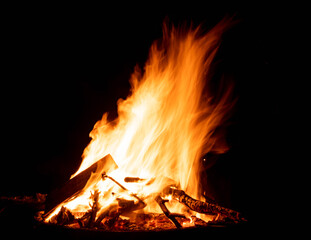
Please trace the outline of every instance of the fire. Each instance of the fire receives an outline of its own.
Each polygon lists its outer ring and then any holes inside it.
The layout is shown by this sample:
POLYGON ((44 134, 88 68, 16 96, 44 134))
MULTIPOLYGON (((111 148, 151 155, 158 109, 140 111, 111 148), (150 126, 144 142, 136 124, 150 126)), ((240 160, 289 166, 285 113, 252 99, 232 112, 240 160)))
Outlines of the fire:
MULTIPOLYGON (((109 153, 119 167, 109 173, 106 178, 91 177, 81 194, 74 199, 61 204, 46 220, 47 221, 64 206, 75 214, 90 209, 91 196, 99 192, 99 210, 97 216, 104 211, 119 198, 131 200, 143 199, 147 205, 144 211, 153 212, 162 212, 154 200, 154 197, 170 184, 182 189, 194 198, 202 199, 200 179, 200 158, 209 151, 225 152, 227 148, 219 144, 224 136, 214 134, 215 129, 223 123, 232 104, 230 101, 231 91, 230 85, 219 101, 214 101, 207 84, 210 74, 211 64, 219 46, 221 35, 228 25, 228 21, 222 21, 206 34, 200 34, 200 28, 187 30, 164 26, 163 40, 155 42, 151 47, 148 60, 143 71, 136 68, 130 80, 131 86, 131 94, 125 99, 118 99, 118 118, 113 121, 107 121, 108 112, 104 114, 101 120, 96 123, 90 134, 92 140, 83 152, 83 160, 79 169, 72 177, 78 174, 109 153), (135 184, 125 181, 125 178, 129 179, 133 178, 137 180, 135 184), (110 179, 112 178, 122 185, 123 189, 110 179)), ((169 206, 179 212, 185 213, 180 204, 169 206)))

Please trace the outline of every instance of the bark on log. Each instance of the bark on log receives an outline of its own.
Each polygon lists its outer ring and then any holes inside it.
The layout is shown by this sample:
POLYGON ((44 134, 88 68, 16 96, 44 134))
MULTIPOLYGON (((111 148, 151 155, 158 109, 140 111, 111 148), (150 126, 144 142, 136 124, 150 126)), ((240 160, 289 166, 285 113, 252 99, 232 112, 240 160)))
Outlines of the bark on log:
POLYGON ((228 218, 234 221, 245 221, 245 219, 241 217, 240 213, 236 211, 217 205, 219 204, 204 202, 192 198, 188 195, 182 190, 174 189, 175 188, 170 188, 165 190, 172 195, 173 199, 177 200, 185 205, 195 212, 214 215, 215 214, 219 214, 228 218))
POLYGON ((58 205, 66 200, 78 195, 85 186, 90 178, 92 174, 96 173, 99 177, 104 172, 110 171, 116 169, 118 166, 114 161, 110 154, 109 154, 104 157, 89 167, 67 182, 60 188, 55 190, 48 194, 46 202, 45 211, 46 212, 45 216, 48 216, 54 209, 58 205))

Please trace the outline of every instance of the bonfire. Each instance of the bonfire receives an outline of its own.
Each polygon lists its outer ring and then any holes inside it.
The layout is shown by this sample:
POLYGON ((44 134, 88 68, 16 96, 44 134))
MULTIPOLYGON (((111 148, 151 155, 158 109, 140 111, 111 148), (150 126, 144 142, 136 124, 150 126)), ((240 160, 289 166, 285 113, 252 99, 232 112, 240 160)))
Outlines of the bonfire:
POLYGON ((216 134, 216 129, 225 123, 234 104, 232 97, 232 86, 228 83, 220 94, 213 93, 209 87, 209 81, 212 75, 211 67, 223 33, 230 24, 230 20, 223 20, 205 34, 200 27, 187 29, 163 26, 163 39, 154 42, 150 49, 149 57, 143 70, 136 67, 130 80, 131 86, 130 94, 127 98, 118 100, 118 117, 112 121, 108 121, 108 113, 104 114, 101 120, 96 123, 90 134, 91 141, 84 151, 81 166, 66 184, 48 194, 45 204, 45 208, 38 216, 38 220, 48 224, 56 224, 73 228, 87 228, 114 231, 159 230, 203 226, 219 223, 237 223, 245 220, 239 212, 221 206, 214 201, 204 196, 201 179, 202 156, 210 152, 221 154, 228 150, 224 135, 216 134))

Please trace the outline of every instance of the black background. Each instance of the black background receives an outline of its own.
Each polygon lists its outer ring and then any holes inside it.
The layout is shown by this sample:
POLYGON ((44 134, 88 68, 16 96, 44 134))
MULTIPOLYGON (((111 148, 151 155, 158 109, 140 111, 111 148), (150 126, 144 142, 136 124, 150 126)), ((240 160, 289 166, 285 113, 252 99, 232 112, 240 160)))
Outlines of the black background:
POLYGON ((153 41, 162 37, 162 22, 166 17, 175 25, 192 22, 196 26, 201 23, 204 29, 209 29, 226 16, 233 16, 237 23, 226 32, 219 50, 217 71, 231 77, 235 83, 235 96, 239 97, 228 128, 228 142, 231 148, 209 171, 212 197, 227 206, 242 212, 250 219, 255 220, 262 215, 278 193, 280 181, 277 176, 276 166, 280 164, 281 144, 279 140, 283 126, 279 116, 283 95, 279 69, 284 33, 290 27, 287 20, 289 16, 281 9, 266 5, 244 6, 232 4, 192 3, 188 5, 182 2, 168 6, 158 2, 154 5, 123 4, 95 6, 73 5, 68 6, 58 5, 40 6, 18 5, 4 8, 4 26, 2 30, 1 57, 1 149, 0 195, 31 195, 37 192, 46 193, 65 182, 79 167, 83 150, 90 141, 88 134, 104 112, 110 112, 111 119, 116 116, 116 103, 119 98, 126 98, 130 88, 128 81, 136 63, 143 66, 148 56, 149 48, 153 41))

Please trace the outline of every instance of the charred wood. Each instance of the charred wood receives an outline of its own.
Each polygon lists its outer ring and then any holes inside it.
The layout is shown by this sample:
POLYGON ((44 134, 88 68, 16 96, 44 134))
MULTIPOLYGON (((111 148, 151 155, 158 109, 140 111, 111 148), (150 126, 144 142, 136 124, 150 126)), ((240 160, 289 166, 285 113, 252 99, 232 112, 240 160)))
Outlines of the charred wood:
POLYGON ((124 182, 131 183, 137 183, 146 181, 146 179, 144 179, 137 177, 125 177, 124 180, 124 182))
POLYGON ((79 195, 81 191, 85 186, 90 178, 92 174, 97 173, 100 177, 103 172, 110 170, 116 169, 117 165, 109 154, 104 157, 89 167, 67 182, 59 189, 57 189, 48 194, 46 202, 45 211, 46 212, 45 216, 47 216, 54 210, 56 206, 65 201, 79 195))
POLYGON ((87 213, 86 211, 82 217, 77 219, 77 221, 81 229, 82 228, 87 227, 88 225, 91 214, 91 211, 87 211, 87 213))
POLYGON ((99 227, 103 220, 105 219, 104 225, 108 225, 109 228, 111 224, 119 217, 118 210, 119 205, 114 203, 105 208, 100 214, 96 221, 95 226, 99 227))
POLYGON ((95 190, 93 194, 91 196, 93 200, 92 202, 90 214, 89 220, 87 226, 87 227, 91 228, 94 225, 97 213, 100 208, 98 201, 99 195, 99 191, 95 190))
POLYGON ((111 228, 113 224, 117 221, 119 216, 122 215, 126 215, 124 214, 130 213, 136 210, 142 209, 147 205, 142 201, 138 201, 136 204, 133 200, 129 200, 117 198, 118 204, 114 203, 104 209, 98 217, 95 225, 99 227, 102 222, 106 227, 111 228))
POLYGON ((23 206, 28 207, 35 210, 40 211, 45 209, 45 203, 47 194, 36 193, 36 195, 34 196, 19 196, 9 197, 1 196, 0 199, 0 207, 3 208, 13 205, 16 206, 20 205, 23 206))
POLYGON ((182 227, 180 223, 179 223, 175 217, 175 215, 171 214, 171 213, 167 208, 165 205, 165 202, 169 201, 167 200, 162 199, 160 195, 157 195, 155 199, 155 200, 159 205, 161 209, 167 218, 169 218, 171 221, 176 227, 176 228, 180 228, 182 227))
POLYGON ((74 216, 70 211, 70 210, 63 206, 60 210, 58 214, 54 216, 51 220, 51 222, 57 224, 61 225, 65 225, 73 223, 76 220, 74 216))
POLYGON ((149 179, 145 179, 137 177, 125 177, 124 180, 124 182, 129 183, 140 183, 145 182, 146 187, 147 186, 151 184, 155 181, 155 178, 152 178, 148 180, 149 179))
POLYGON ((127 188, 126 188, 113 178, 107 175, 105 174, 107 173, 103 173, 102 176, 103 179, 107 178, 111 180, 116 183, 119 187, 125 191, 127 191, 132 197, 136 198, 139 202, 143 202, 141 198, 139 198, 136 194, 132 193, 131 194, 127 188))
POLYGON ((120 215, 122 215, 130 213, 137 210, 142 209, 146 206, 145 202, 144 202, 141 200, 136 203, 134 201, 122 199, 117 199, 120 208, 119 209, 120 215))
POLYGON ((219 214, 232 220, 237 222, 241 221, 245 221, 245 219, 243 218, 239 212, 226 208, 214 203, 205 202, 198 200, 194 199, 188 195, 182 190, 177 189, 173 188, 169 188, 165 190, 167 191, 167 193, 171 194, 173 198, 173 199, 177 200, 185 205, 195 212, 214 215, 219 214))

